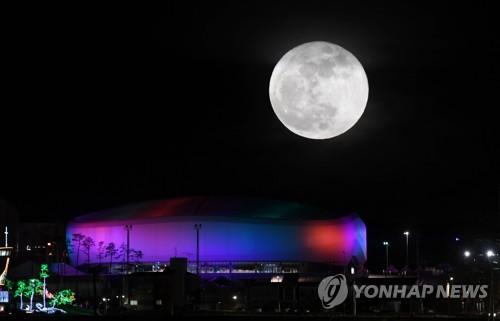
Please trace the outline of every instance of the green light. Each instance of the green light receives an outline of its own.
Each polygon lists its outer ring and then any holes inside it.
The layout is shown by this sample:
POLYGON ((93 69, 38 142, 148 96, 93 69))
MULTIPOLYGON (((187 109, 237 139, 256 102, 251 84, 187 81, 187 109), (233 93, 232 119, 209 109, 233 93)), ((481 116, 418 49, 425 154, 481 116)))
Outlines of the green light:
POLYGON ((383 244, 385 246, 389 246, 389 243, 386 241, 384 241, 383 244))

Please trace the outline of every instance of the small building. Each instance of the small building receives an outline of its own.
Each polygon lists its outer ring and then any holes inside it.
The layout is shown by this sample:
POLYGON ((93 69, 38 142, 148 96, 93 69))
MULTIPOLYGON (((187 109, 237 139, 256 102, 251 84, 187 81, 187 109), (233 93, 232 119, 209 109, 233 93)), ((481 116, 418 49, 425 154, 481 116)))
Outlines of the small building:
POLYGON ((136 272, 124 276, 125 301, 124 306, 129 309, 136 310, 159 310, 174 311, 178 309, 186 310, 194 307, 194 302, 196 297, 199 293, 200 285, 200 279, 194 274, 187 272, 187 258, 170 258, 170 267, 167 267, 160 272, 136 272))

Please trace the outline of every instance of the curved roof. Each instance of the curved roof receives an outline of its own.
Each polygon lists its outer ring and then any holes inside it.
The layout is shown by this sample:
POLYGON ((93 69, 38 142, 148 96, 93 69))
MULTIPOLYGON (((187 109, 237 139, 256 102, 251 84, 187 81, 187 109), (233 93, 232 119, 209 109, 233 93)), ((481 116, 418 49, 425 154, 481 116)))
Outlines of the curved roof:
POLYGON ((301 203, 279 201, 259 198, 243 197, 213 196, 197 196, 193 197, 183 197, 136 203, 104 210, 76 217, 75 222, 94 222, 110 220, 121 220, 140 219, 181 216, 224 216, 246 218, 273 219, 287 220, 314 219, 327 219, 339 217, 329 211, 301 203))

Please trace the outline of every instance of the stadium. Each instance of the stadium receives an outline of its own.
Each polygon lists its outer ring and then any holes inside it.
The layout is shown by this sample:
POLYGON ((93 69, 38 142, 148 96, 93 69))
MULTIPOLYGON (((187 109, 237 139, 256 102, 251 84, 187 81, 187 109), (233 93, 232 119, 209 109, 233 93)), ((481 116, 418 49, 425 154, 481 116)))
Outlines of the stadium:
POLYGON ((70 248, 70 259, 73 266, 83 264, 108 264, 110 274, 119 273, 126 259, 123 250, 129 248, 128 263, 141 271, 150 271, 167 264, 172 257, 185 257, 188 261, 188 272, 199 272, 200 276, 216 273, 297 273, 306 272, 314 266, 344 266, 354 258, 362 265, 367 259, 366 230, 364 222, 354 213, 340 217, 326 210, 299 203, 247 197, 206 197, 201 196, 175 198, 132 204, 100 211, 77 217, 67 225, 66 235, 70 248), (71 241, 76 233, 92 238, 93 244, 85 249, 71 241), (122 250, 121 258, 118 251, 113 258, 105 253, 105 246, 112 242, 122 250), (140 252, 140 257, 130 254, 140 252))

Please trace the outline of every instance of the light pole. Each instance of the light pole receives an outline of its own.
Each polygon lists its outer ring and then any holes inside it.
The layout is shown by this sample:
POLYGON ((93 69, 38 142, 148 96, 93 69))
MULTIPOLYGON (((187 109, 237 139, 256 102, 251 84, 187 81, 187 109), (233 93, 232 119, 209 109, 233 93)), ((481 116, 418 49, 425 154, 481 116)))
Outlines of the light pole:
POLYGON ((46 249, 46 263, 48 264, 50 263, 49 260, 50 247, 52 244, 51 242, 47 242, 46 249))
MULTIPOLYGON (((471 256, 471 252, 469 250, 465 250, 464 252, 465 262, 467 265, 469 257, 471 256)), ((466 300, 463 304, 463 313, 466 314, 467 310, 467 301, 471 302, 468 300, 470 299, 466 299, 466 300)), ((477 306, 477 303, 476 304, 477 306)))
POLYGON ((385 273, 387 276, 388 272, 388 251, 389 243, 386 241, 384 241, 383 244, 385 246, 386 250, 386 268, 385 273))
MULTIPOLYGON (((127 235, 126 262, 126 272, 128 275, 129 269, 129 263, 130 243, 130 230, 132 230, 132 225, 125 225, 125 230, 127 231, 127 235)), ((125 290, 125 280, 122 273, 122 290, 121 294, 123 295, 123 294, 125 290)), ((127 306, 129 306, 129 295, 129 287, 130 289, 129 284, 127 287, 127 306)), ((122 302, 122 300, 120 300, 120 305, 122 302)), ((108 300, 109 302, 109 297, 108 300)))
POLYGON ((280 300, 280 277, 278 274, 277 278, 278 288, 278 313, 282 312, 281 311, 280 300))
POLYGON ((408 247, 408 243, 409 231, 405 231, 404 234, 406 237, 406 264, 408 270, 409 268, 409 258, 408 247))
POLYGON ((351 274, 353 277, 353 311, 353 315, 355 316, 357 315, 356 298, 356 291, 354 291, 354 287, 356 286, 356 272, 354 267, 351 267, 351 274))
POLYGON ((132 225, 125 225, 125 228, 127 232, 127 241, 126 258, 126 269, 128 275, 129 267, 129 262, 130 244, 130 230, 132 230, 132 225))
POLYGON ((492 298, 494 293, 493 282, 493 272, 492 257, 495 255, 493 251, 492 250, 488 250, 486 254, 488 258, 489 263, 491 272, 490 291, 488 309, 488 320, 490 320, 490 315, 492 316, 492 320, 494 320, 493 312, 494 313, 495 312, 493 308, 492 301, 493 303, 493 298, 492 298))
POLYGON ((199 231, 202 227, 202 224, 195 224, 194 227, 196 230, 196 273, 198 277, 199 275, 199 231))

